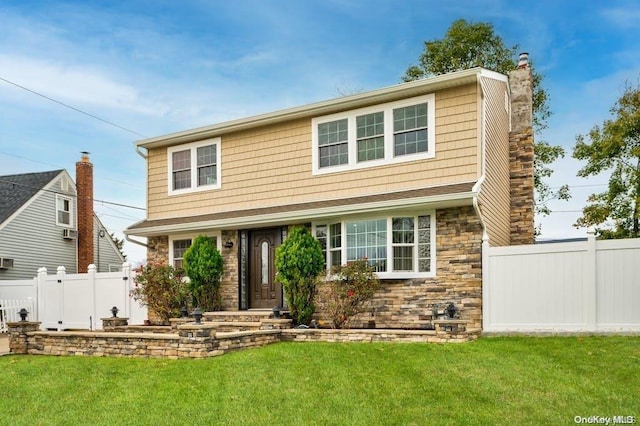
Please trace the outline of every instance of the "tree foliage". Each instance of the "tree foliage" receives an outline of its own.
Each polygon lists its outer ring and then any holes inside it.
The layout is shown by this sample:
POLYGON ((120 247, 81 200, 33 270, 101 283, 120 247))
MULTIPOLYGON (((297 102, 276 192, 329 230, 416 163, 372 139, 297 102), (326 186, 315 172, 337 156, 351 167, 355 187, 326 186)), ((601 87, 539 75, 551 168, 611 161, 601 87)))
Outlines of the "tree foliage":
MULTIPOLYGON (((477 67, 483 67, 506 75, 517 67, 517 55, 520 45, 507 46, 501 37, 495 33, 493 25, 485 22, 474 23, 460 19, 453 22, 442 39, 425 41, 424 51, 419 58, 418 65, 412 65, 406 71, 402 81, 411 81, 426 77, 477 67)), ((554 191, 545 180, 554 172, 549 166, 556 160, 566 154, 561 146, 552 146, 545 142, 536 142, 534 163, 536 199, 536 213, 546 215, 550 213, 547 203, 552 199, 570 199, 569 187, 565 185, 554 191)), ((548 104, 548 92, 542 87, 543 76, 535 71, 532 65, 533 112, 533 126, 537 132, 547 127, 547 121, 551 113, 548 104)))
POLYGON ((602 126, 595 125, 587 135, 577 135, 573 154, 574 158, 586 161, 586 165, 578 171, 578 176, 585 177, 595 176, 605 172, 611 172, 607 190, 601 193, 590 195, 587 200, 589 204, 583 208, 583 213, 574 226, 579 227, 595 226, 597 233, 601 238, 629 238, 640 237, 639 223, 640 219, 640 83, 634 87, 628 83, 622 95, 610 110, 614 118, 603 121, 602 126))
POLYGON ((276 264, 277 278, 283 287, 285 298, 293 319, 298 324, 309 324, 315 309, 315 298, 317 291, 317 278, 324 268, 324 258, 320 243, 314 238, 306 227, 293 227, 283 244, 276 249, 276 264))
POLYGON ((216 246, 216 242, 212 238, 202 235, 195 238, 190 248, 186 250, 183 256, 183 265, 186 273, 189 278, 189 287, 192 297, 192 302, 194 307, 198 307, 205 311, 222 310, 222 299, 220 293, 220 282, 223 272, 223 260, 221 255, 216 246))
POLYGON ((125 241, 124 239, 119 239, 113 232, 109 234, 115 245, 118 250, 122 256, 124 260, 127 260, 127 256, 124 252, 123 250, 125 241))

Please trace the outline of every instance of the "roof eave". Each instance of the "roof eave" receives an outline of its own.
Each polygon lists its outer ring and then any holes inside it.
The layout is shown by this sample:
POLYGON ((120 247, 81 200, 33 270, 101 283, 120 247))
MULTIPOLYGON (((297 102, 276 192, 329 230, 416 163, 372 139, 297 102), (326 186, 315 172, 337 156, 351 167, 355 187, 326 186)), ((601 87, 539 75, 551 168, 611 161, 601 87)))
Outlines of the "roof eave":
POLYGON ((136 147, 153 148, 192 142, 219 136, 229 133, 306 117, 325 115, 344 110, 353 109, 372 104, 385 102, 404 97, 416 96, 442 89, 476 82, 478 75, 487 72, 482 67, 465 70, 400 84, 376 90, 324 101, 225 122, 209 126, 192 129, 142 140, 134 142, 136 147))
POLYGON ((431 210, 468 205, 472 204, 475 193, 473 191, 432 196, 418 197, 410 199, 383 201, 362 204, 342 206, 338 208, 334 206, 320 209, 311 209, 269 214, 245 216, 216 220, 198 221, 160 226, 153 226, 135 229, 136 223, 123 232, 127 235, 145 237, 181 233, 196 232, 206 229, 239 229, 256 226, 267 226, 305 222, 311 220, 316 221, 330 218, 382 211, 408 210, 426 207, 431 210))

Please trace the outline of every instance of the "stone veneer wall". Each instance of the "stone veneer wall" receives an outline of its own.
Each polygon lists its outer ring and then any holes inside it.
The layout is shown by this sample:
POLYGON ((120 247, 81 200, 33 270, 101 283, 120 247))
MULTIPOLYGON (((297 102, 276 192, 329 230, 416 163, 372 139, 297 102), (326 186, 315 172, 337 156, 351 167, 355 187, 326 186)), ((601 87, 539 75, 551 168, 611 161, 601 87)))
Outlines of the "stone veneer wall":
MULTIPOLYGON (((482 228, 473 208, 465 207, 436 210, 436 277, 405 280, 381 280, 381 290, 376 293, 368 311, 352 322, 352 327, 368 327, 369 321, 374 320, 376 328, 405 328, 420 329, 430 324, 433 304, 443 305, 453 302, 459 311, 460 319, 468 320, 467 329, 480 329, 482 324, 482 267, 481 262, 482 228)), ((316 317, 323 323, 328 320, 320 308, 316 317)))
POLYGON ((223 300, 225 310, 237 310, 239 306, 239 300, 238 275, 239 271, 238 250, 239 245, 238 240, 238 231, 222 231, 221 235, 222 239, 222 252, 224 272, 221 284, 221 293, 223 300), (224 243, 228 241, 233 242, 233 248, 225 248, 224 243))
POLYGON ((511 200, 510 223, 511 245, 533 244, 535 240, 534 221, 534 146, 533 131, 530 127, 518 132, 512 132, 509 137, 510 151, 510 196, 511 200))
POLYGON ((153 237, 148 237, 147 244, 147 257, 148 261, 157 260, 163 260, 168 262, 169 256, 169 245, 168 236, 155 236, 153 237))

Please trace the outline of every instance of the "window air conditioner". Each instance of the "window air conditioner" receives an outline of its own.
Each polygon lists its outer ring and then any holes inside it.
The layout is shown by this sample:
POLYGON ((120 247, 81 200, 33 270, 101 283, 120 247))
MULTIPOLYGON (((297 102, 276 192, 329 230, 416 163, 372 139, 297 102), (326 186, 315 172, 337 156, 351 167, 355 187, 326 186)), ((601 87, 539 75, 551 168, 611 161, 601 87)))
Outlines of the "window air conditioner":
POLYGON ((13 268, 14 264, 14 259, 0 257, 0 269, 6 269, 13 268))
POLYGON ((78 234, 76 230, 68 229, 63 229, 63 238, 66 239, 70 240, 72 239, 76 239, 78 234))

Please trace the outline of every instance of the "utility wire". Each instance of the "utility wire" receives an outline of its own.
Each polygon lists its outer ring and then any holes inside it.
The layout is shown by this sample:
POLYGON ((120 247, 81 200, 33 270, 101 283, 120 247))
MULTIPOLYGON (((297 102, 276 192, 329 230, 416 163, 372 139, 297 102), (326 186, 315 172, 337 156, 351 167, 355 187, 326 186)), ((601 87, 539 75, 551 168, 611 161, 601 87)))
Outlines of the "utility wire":
POLYGON ((0 80, 19 88, 26 91, 36 95, 67 108, 90 117, 97 120, 109 125, 120 129, 143 138, 147 138, 147 136, 102 118, 57 100, 43 94, 11 81, 4 78, 0 77, 0 80))
MULTIPOLYGON (((37 187, 15 182, 13 181, 0 178, 0 182, 17 186, 28 188, 60 195, 69 196, 77 198, 77 194, 64 194, 58 191, 54 190, 37 187)), ((141 207, 112 202, 97 199, 93 198, 92 201, 95 202, 111 205, 133 209, 139 210, 146 211, 146 209, 141 207)))

